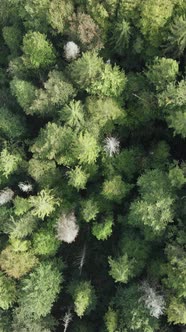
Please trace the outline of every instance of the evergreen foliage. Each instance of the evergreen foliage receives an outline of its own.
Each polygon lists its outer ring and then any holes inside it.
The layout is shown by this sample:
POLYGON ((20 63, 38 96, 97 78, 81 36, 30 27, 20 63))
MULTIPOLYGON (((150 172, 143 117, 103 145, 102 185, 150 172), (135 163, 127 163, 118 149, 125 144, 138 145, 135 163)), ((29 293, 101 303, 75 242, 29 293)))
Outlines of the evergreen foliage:
POLYGON ((186 127, 186 1, 180 0, 1 0, 0 23, 0 237, 0 332, 175 332, 183 330, 186 323, 186 226, 186 156, 185 149, 186 127))

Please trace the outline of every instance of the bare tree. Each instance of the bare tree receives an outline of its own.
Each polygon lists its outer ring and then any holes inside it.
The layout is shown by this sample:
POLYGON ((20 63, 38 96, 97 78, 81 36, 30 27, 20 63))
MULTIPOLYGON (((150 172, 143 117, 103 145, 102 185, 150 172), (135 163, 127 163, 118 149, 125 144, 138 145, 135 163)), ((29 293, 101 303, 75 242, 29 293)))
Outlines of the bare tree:
POLYGON ((69 243, 73 242, 77 236, 79 231, 79 227, 77 223, 76 222, 76 218, 74 212, 72 212, 68 214, 62 214, 62 216, 60 217, 56 226, 57 233, 56 237, 60 240, 69 243))

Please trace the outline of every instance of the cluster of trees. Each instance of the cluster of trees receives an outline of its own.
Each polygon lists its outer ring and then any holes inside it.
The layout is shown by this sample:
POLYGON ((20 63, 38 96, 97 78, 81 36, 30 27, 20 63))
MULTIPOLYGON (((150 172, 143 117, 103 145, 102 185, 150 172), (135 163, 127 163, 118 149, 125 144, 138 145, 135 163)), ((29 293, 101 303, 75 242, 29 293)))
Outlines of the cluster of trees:
POLYGON ((0 332, 7 332, 165 332, 183 331, 186 324, 186 175, 185 137, 186 133, 186 1, 180 0, 1 0, 0 23, 0 206, 0 332))

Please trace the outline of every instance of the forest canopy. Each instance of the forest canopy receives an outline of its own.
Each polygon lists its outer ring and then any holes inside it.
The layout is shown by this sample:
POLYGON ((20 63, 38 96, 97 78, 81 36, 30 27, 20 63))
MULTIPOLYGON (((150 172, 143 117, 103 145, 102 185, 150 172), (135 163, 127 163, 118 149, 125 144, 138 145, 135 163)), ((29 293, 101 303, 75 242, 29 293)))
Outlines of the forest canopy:
POLYGON ((0 21, 0 257, 0 332, 185 332, 186 323, 186 110, 186 0, 1 0, 0 21))

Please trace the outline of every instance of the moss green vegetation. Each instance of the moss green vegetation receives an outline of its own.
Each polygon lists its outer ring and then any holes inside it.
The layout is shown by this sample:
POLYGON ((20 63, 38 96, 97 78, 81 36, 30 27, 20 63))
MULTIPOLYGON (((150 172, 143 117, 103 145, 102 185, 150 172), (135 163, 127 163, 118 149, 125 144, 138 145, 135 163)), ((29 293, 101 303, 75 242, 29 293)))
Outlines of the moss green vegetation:
POLYGON ((0 249, 0 332, 182 332, 186 323, 186 99, 186 4, 183 0, 1 0, 0 21, 0 249))

